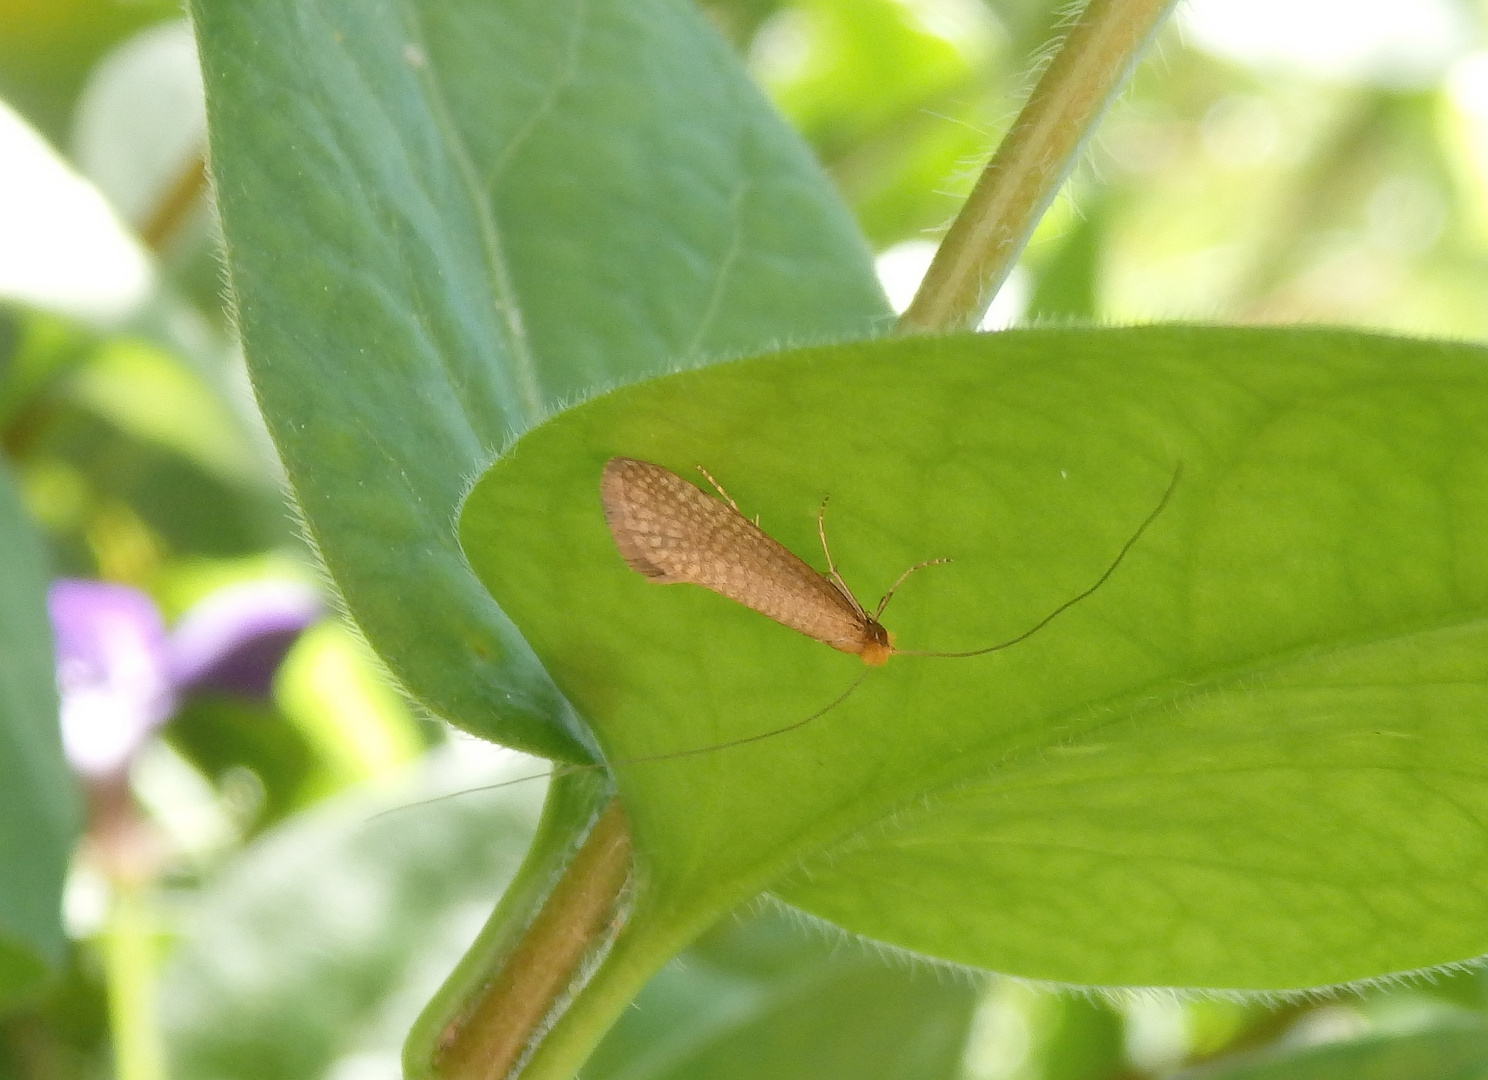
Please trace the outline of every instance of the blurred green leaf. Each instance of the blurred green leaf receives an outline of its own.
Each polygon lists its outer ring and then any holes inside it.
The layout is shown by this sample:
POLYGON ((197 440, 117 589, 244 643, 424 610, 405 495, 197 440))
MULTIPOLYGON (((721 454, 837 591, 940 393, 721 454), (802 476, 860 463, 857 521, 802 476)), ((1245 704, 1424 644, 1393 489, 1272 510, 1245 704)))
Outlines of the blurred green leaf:
POLYGON ((0 432, 25 481, 29 505, 52 536, 58 571, 76 576, 97 576, 113 535, 132 534, 143 545, 163 548, 153 555, 237 556, 256 553, 291 538, 288 518, 263 456, 210 372, 132 335, 102 336, 71 321, 39 313, 17 314, 18 336, 10 356, 0 355, 0 432))
POLYGON ((1114 1001, 1076 991, 1058 991, 1011 979, 991 979, 976 1013, 964 1057, 966 1078, 997 1078, 1001 1080, 1121 1080, 1136 1076, 1126 1054, 1126 1019, 1114 1001))
POLYGON ((69 388, 70 396, 129 435, 167 448, 223 480, 265 485, 261 466, 235 415, 210 387, 183 362, 143 342, 127 338, 115 338, 103 343, 87 365, 76 373, 69 388))
POLYGON ((81 802, 62 754, 52 644, 46 601, 47 573, 43 552, 4 466, 0 465, 0 654, 0 868, 0 1005, 33 992, 47 979, 58 975, 68 950, 61 924, 61 887, 81 821, 81 802))
POLYGON ((1043 265, 1036 268, 1036 285, 1027 307, 1027 319, 1033 323, 1041 320, 1094 322, 1099 312, 1096 291, 1100 277, 1100 262, 1110 209, 1109 199, 1096 201, 1093 206, 1082 207, 1079 216, 1072 222, 1062 240, 1043 265))
POLYGON ((761 75, 786 114, 821 148, 826 160, 954 89, 967 90, 973 71, 973 60, 991 49, 990 20, 980 24, 973 7, 964 12, 962 26, 947 18, 935 26, 922 9, 889 0, 798 0, 777 18, 756 50, 761 75), (957 34, 946 34, 948 21, 957 34))
POLYGON ((207 776, 220 783, 232 768, 248 768, 263 786, 263 804, 254 825, 275 823, 309 799, 308 786, 317 775, 316 755, 305 736, 271 703, 219 694, 193 695, 172 719, 166 732, 173 746, 207 776))
POLYGON ((108 1016, 107 994, 96 957, 86 945, 71 950, 62 978, 55 988, 27 1008, 9 1009, 0 1024, 0 1076, 8 1080, 92 1080, 109 1074, 108 1016))
POLYGON ((521 786, 486 792, 465 792, 492 772, 447 760, 433 763, 396 792, 363 791, 330 802, 267 833, 218 875, 197 903, 162 977, 162 1003, 175 1076, 227 1080, 309 1080, 326 1075, 341 1058, 384 1058, 388 1075, 396 1075, 397 1045, 417 1009, 465 946, 518 863, 531 837, 541 787, 521 786))
POLYGON ((875 139, 832 162, 832 175, 849 200, 864 230, 877 248, 939 234, 951 220, 976 175, 967 163, 978 160, 999 137, 970 121, 952 122, 934 107, 915 110, 875 139))
POLYGON ((878 248, 944 226, 968 188, 975 171, 967 165, 983 157, 997 141, 981 114, 1003 40, 994 19, 977 4, 932 7, 887 0, 799 0, 782 8, 757 36, 750 51, 752 67, 783 111, 805 134, 852 205, 865 232, 878 248))
POLYGON ((778 120, 695 9, 679 0, 589 4, 380 1, 199 0, 192 6, 205 74, 216 185, 243 339, 260 402, 317 545, 359 625, 402 682, 434 712, 473 731, 550 754, 582 758, 581 736, 540 665, 466 567, 453 534, 457 504, 470 480, 508 439, 559 405, 608 384, 790 340, 820 340, 864 333, 887 316, 860 236, 797 138, 778 120))
POLYGON ((906 567, 930 556, 957 560, 912 578, 886 615, 905 649, 965 650, 1012 638, 1095 581, 1183 464, 1175 501, 1100 592, 1015 649, 975 659, 895 658, 834 710, 788 736, 615 770, 654 902, 673 928, 700 927, 762 888, 854 932, 962 963, 1063 983, 1258 988, 1309 987, 1464 960, 1488 952, 1488 767, 1488 619, 1488 354, 1477 348, 1337 332, 1155 327, 1116 331, 1040 331, 867 343, 760 358, 627 387, 563 414, 522 438, 476 485, 461 519, 465 551, 617 763, 769 732, 819 711, 860 676, 862 665, 700 588, 655 588, 623 565, 604 526, 596 487, 604 460, 622 453, 686 472, 702 462, 789 549, 814 558, 816 507, 832 495, 826 526, 840 570, 868 603, 906 567))
POLYGON ((1107 1001, 1068 994, 1058 999, 1044 1043, 1042 1059, 1043 1076, 1051 1080, 1109 1080, 1120 1074, 1125 1064, 1123 1020, 1107 1001))
POLYGON ((1443 973, 1427 982, 1411 988, 1414 992, 1464 1008, 1488 1013, 1488 972, 1481 967, 1472 967, 1443 973))
POLYGON ((754 1078, 833 1080, 953 1080, 959 1076, 969 1022, 979 994, 973 980, 870 951, 869 947, 804 927, 780 910, 767 910, 724 923, 654 978, 584 1066, 588 1080, 719 1080, 754 1078))
POLYGON ((27 311, 8 305, 0 306, 0 316, 4 321, 3 343, 0 347, 0 425, 7 451, 13 454, 23 449, 32 437, 36 419, 27 412, 61 376, 88 358, 96 347, 96 336, 68 320, 45 313, 27 311))
POLYGON ((1407 1080, 1481 1080, 1488 1077, 1488 1028, 1476 1023, 1393 1036, 1380 1036, 1299 1049, 1283 1048, 1238 1061, 1180 1073, 1174 1080, 1407 1080))
POLYGON ((405 700, 389 684, 384 671, 362 642, 340 621, 325 621, 304 631, 281 661, 274 679, 274 699, 286 718, 299 730, 316 753, 326 781, 337 787, 371 779, 416 758, 427 746, 405 700))
POLYGON ((256 553, 286 537, 289 527, 281 502, 272 490, 257 482, 227 480, 154 440, 138 438, 90 410, 62 400, 50 408, 28 456, 53 468, 62 463, 80 483, 81 514, 73 521, 57 523, 62 526, 92 530, 89 540, 98 543, 100 516, 131 514, 174 554, 231 557, 256 553))
MULTIPOLYGON (((1051 39, 1057 35, 1063 19, 1067 17, 1067 11, 1058 0, 987 0, 987 6, 995 15, 1010 39, 1011 52, 1019 58, 1030 58, 1046 47, 1051 39)), ((1019 76, 1026 79, 1026 74, 1021 72, 1019 76)))

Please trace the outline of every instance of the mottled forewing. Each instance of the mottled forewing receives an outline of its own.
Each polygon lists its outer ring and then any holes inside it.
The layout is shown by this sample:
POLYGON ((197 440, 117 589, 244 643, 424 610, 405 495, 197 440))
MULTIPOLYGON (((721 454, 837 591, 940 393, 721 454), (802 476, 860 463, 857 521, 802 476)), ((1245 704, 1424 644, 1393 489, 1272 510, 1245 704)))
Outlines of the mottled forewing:
POLYGON ((606 521, 620 553, 629 566, 658 583, 689 583, 701 586, 744 605, 792 629, 846 652, 860 653, 866 640, 866 618, 832 583, 736 511, 728 502, 710 496, 662 466, 629 458, 613 458, 605 466, 601 482, 601 497, 606 521))

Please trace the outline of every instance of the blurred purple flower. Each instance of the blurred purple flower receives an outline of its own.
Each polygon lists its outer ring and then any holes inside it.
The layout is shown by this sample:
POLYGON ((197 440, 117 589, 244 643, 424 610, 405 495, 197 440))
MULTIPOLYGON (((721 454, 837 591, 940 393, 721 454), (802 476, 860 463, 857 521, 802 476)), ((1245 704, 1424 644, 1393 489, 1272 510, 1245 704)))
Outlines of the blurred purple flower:
POLYGON ((189 610, 167 636, 159 609, 147 595, 131 587, 95 581, 62 579, 52 583, 48 604, 55 635, 64 750, 75 771, 92 779, 121 776, 144 741, 173 714, 182 695, 207 689, 258 697, 267 696, 275 670, 300 632, 320 617, 322 606, 312 587, 285 581, 248 581, 217 589, 189 610))
POLYGON ((268 696, 275 671, 300 633, 323 614, 323 607, 316 591, 310 586, 290 581, 259 580, 233 584, 211 593, 186 612, 175 625, 169 638, 169 669, 172 682, 180 691, 214 690, 254 697, 268 696))
POLYGON ((81 775, 99 779, 120 773, 127 766, 141 742, 173 713, 176 702, 167 672, 166 643, 163 620, 151 598, 130 587, 102 582, 65 579, 54 582, 49 592, 49 610, 55 636, 63 745, 68 760, 81 775))

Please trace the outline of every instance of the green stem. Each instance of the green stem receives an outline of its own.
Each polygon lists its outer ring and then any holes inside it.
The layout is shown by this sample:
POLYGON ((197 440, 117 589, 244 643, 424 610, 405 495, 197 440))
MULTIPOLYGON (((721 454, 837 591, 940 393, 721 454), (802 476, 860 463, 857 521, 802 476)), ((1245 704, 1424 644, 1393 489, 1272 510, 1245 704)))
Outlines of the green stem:
POLYGON ((165 1054, 156 1009, 156 962, 155 921, 147 884, 116 880, 112 906, 102 942, 108 992, 108 1011, 116 1080, 166 1080, 165 1054))
POLYGON ((623 920, 631 867, 629 831, 618 802, 610 800, 575 850, 564 839, 573 835, 573 813, 582 809, 594 781, 587 776, 557 779, 549 797, 551 811, 534 848, 547 852, 536 863, 525 865, 475 945, 416 1024, 405 1047, 405 1075, 416 1080, 491 1080, 512 1075, 612 942, 623 920))
POLYGON ((679 920, 669 913, 649 908, 646 895, 637 896, 626 922, 612 942, 604 960, 569 1000, 536 1047, 520 1073, 520 1080, 571 1080, 608 1031, 663 964, 693 941, 711 919, 699 925, 697 919, 679 920))
POLYGON ((1068 31, 1060 47, 943 240, 919 290, 897 325, 900 332, 929 332, 975 328, 1011 270, 1036 225, 1078 157, 1081 147, 1133 68, 1135 61, 1174 5, 1175 0, 1091 0, 1068 31))

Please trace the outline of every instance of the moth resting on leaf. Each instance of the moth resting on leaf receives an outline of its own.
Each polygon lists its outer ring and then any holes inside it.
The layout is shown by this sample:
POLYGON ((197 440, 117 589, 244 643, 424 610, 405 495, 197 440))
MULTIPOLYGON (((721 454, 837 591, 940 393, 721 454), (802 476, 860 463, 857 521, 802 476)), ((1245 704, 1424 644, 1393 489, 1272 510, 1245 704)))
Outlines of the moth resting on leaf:
POLYGON ((702 586, 840 651, 856 654, 869 666, 882 665, 893 653, 892 636, 877 620, 893 589, 870 616, 842 581, 827 553, 828 574, 821 574, 745 517, 712 478, 721 498, 714 498, 662 466, 618 456, 605 463, 600 486, 604 516, 619 551, 629 566, 658 584, 688 583, 702 586))
POLYGON ((908 568, 870 614, 857 600, 836 569, 826 542, 823 518, 825 499, 816 521, 828 571, 821 574, 745 517, 723 489, 699 466, 721 497, 715 498, 660 465, 617 456, 605 464, 599 486, 605 519, 621 556, 630 567, 658 584, 687 583, 702 586, 833 648, 859 656, 868 666, 880 666, 894 654, 939 657, 967 657, 989 654, 1021 642, 1103 585, 1168 503, 1182 474, 1179 465, 1159 502, 1121 548, 1111 564, 1090 587, 1066 601, 1017 637, 982 648, 955 653, 898 650, 878 618, 900 585, 917 569, 950 560, 934 558, 908 568))

